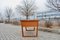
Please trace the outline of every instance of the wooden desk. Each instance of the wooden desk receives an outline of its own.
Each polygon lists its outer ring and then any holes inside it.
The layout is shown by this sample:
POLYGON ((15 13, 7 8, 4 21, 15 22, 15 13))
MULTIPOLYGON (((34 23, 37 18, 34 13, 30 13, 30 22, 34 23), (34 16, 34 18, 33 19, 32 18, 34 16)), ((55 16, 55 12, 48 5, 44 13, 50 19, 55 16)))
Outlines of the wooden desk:
POLYGON ((37 37, 38 35, 38 20, 21 20, 22 32, 22 36, 25 37, 37 37), (26 29, 26 31, 33 31, 31 30, 27 30, 28 27, 34 27, 34 31, 33 29, 34 32, 36 28, 36 35, 34 36, 24 36, 24 34, 23 29, 24 31, 23 27, 27 28, 26 29))

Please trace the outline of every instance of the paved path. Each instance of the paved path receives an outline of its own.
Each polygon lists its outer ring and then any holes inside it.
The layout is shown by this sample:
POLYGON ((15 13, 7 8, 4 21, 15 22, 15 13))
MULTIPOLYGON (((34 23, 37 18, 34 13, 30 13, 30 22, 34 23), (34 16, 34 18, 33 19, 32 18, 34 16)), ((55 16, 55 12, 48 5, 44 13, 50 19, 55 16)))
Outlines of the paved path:
POLYGON ((0 40, 60 40, 60 34, 57 34, 46 32, 39 31, 39 33, 38 37, 22 37, 21 30, 22 29, 18 26, 15 26, 10 24, 6 24, 0 23, 0 40))

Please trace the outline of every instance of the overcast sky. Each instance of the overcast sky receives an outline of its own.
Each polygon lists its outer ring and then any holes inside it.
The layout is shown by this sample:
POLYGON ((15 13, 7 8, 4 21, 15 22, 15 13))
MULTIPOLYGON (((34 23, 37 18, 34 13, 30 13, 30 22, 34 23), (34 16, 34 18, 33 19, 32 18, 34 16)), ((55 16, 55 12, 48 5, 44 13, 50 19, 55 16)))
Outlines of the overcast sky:
MULTIPOLYGON (((4 9, 7 7, 11 7, 9 8, 15 9, 17 6, 18 5, 22 4, 22 0, 0 0, 0 11, 4 11, 4 9)), ((48 9, 45 4, 48 3, 46 1, 48 0, 35 0, 35 3, 38 8, 38 9, 40 12, 43 11, 47 11, 48 9)), ((17 15, 16 17, 18 17, 17 15)), ((6 12, 4 12, 4 13, 5 13, 6 12)))
MULTIPOLYGON (((6 9, 5 8, 9 7, 13 9, 15 9, 17 6, 18 5, 22 4, 22 0, 0 0, 0 13, 1 11, 4 15, 5 12, 2 12, 6 9)), ((38 9, 40 12, 43 11, 47 11, 48 9, 45 4, 48 3, 46 1, 48 0, 35 0, 35 3, 38 8, 38 9)), ((20 15, 19 16, 15 16, 15 17, 19 17, 20 15)), ((16 15, 16 14, 15 13, 15 15, 16 15)))
MULTIPOLYGON (((15 8, 17 6, 15 5, 21 4, 21 1, 23 0, 0 0, 0 10, 1 10, 7 7, 15 8)), ((43 10, 43 11, 47 8, 45 6, 46 0, 36 0, 36 4, 39 9, 39 10, 43 10)))

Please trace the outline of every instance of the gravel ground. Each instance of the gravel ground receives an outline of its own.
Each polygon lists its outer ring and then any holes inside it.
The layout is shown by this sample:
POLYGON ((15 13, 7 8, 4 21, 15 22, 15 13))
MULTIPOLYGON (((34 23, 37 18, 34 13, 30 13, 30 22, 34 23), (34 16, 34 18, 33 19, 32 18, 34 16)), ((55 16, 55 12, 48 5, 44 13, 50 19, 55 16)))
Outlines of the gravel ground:
POLYGON ((38 37, 22 37, 21 30, 20 26, 16 26, 9 24, 0 23, 0 40, 60 40, 60 34, 58 34, 47 32, 39 31, 38 33, 38 37))

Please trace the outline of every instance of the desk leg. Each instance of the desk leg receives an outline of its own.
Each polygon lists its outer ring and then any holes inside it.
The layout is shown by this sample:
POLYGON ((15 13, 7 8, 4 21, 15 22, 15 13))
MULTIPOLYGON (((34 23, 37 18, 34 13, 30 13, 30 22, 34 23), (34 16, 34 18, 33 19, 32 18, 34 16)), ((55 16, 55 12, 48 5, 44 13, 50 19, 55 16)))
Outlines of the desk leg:
POLYGON ((22 37, 37 37, 38 35, 38 27, 35 27, 36 31, 36 36, 24 36, 23 26, 22 29, 22 37))
POLYGON ((22 28, 22 36, 24 37, 23 26, 22 28))
POLYGON ((38 35, 38 27, 36 27, 36 38, 38 35))

